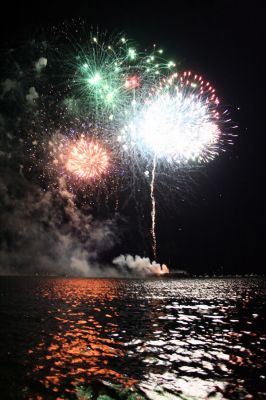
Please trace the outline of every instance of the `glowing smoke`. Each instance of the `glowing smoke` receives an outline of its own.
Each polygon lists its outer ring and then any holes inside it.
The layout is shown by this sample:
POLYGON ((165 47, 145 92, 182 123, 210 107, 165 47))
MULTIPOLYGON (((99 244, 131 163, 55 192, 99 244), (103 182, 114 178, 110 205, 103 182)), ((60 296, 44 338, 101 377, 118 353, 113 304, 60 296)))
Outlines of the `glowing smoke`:
POLYGON ((122 274, 129 275, 144 277, 147 276, 157 276, 167 274, 169 273, 169 270, 165 264, 159 265, 161 264, 154 262, 156 261, 151 262, 149 258, 143 257, 143 258, 137 255, 134 257, 130 255, 120 255, 113 260, 114 265, 118 266, 122 274))

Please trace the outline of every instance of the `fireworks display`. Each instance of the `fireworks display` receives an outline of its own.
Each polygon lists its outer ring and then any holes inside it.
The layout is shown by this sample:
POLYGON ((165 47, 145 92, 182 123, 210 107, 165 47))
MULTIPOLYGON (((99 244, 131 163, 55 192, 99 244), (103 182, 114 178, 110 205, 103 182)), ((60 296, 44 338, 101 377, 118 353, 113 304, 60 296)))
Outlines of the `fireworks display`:
MULTIPOLYGON (((29 149, 34 160, 33 169, 38 165, 42 170, 40 175, 45 176, 46 182, 59 176, 65 176, 70 190, 81 187, 95 197, 96 190, 105 189, 108 202, 114 192, 116 196, 115 211, 118 206, 118 194, 126 188, 129 195, 148 187, 151 204, 151 233, 153 254, 156 259, 156 193, 155 186, 160 184, 160 173, 161 169, 173 183, 184 167, 205 163, 213 159, 231 140, 229 135, 223 129, 225 122, 218 97, 213 86, 199 74, 189 71, 179 72, 174 61, 163 59, 163 50, 153 45, 151 50, 139 51, 138 46, 123 36, 109 39, 108 35, 90 34, 88 40, 81 44, 72 40, 68 40, 68 50, 64 50, 62 56, 52 59, 51 70, 57 70, 53 82, 62 75, 62 86, 57 82, 50 85, 47 91, 47 81, 44 80, 43 93, 39 93, 34 86, 30 86, 26 99, 27 105, 38 110, 34 115, 33 127, 30 131, 29 149)), ((42 56, 35 64, 38 80, 44 73, 50 61, 42 56)), ((7 81, 6 85, 10 86, 12 82, 7 81)))

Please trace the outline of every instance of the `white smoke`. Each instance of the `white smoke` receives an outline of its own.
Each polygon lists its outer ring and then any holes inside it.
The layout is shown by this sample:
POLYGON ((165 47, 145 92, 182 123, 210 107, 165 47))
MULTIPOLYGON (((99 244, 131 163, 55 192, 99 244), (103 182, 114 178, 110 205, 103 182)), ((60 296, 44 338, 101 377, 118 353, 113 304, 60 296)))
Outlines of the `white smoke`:
POLYGON ((76 207, 73 194, 69 192, 63 179, 59 183, 59 193, 49 191, 45 193, 21 176, 18 179, 10 174, 0 179, 0 195, 2 210, 0 221, 0 275, 13 274, 34 274, 84 276, 92 277, 101 276, 119 276, 114 267, 110 268, 99 264, 98 259, 102 252, 111 249, 115 242, 114 225, 111 220, 100 221, 94 220, 90 213, 85 213, 76 207), (14 197, 14 189, 17 193, 14 197))
POLYGON ((139 256, 121 255, 113 260, 112 266, 104 265, 98 261, 103 252, 112 249, 116 242, 116 226, 112 220, 99 221, 94 219, 88 210, 79 209, 76 205, 74 194, 68 191, 64 178, 59 179, 57 191, 50 191, 44 192, 38 187, 32 184, 21 174, 14 175, 10 173, 0 178, 0 199, 2 210, 0 218, 0 275, 13 274, 30 274, 59 275, 93 277, 136 277, 159 276, 169 272, 166 265, 161 265, 147 258, 143 258, 139 256))
POLYGON ((35 105, 35 99, 36 101, 39 97, 39 95, 35 88, 36 87, 30 87, 29 90, 28 94, 26 96, 26 101, 31 105, 35 105))
POLYGON ((145 257, 141 257, 137 255, 134 257, 130 255, 120 255, 113 260, 113 264, 117 266, 122 274, 126 275, 130 275, 143 277, 148 276, 156 276, 163 275, 169 273, 169 270, 165 264, 160 265, 154 261, 151 262, 149 258, 145 257))
POLYGON ((112 265, 104 265, 99 261, 103 253, 113 248, 117 240, 115 223, 111 220, 95 220, 88 210, 78 208, 75 203, 75 195, 69 191, 64 178, 59 178, 57 190, 44 192, 37 186, 29 182, 22 174, 7 171, 0 178, 0 200, 2 212, 0 218, 0 275, 15 274, 24 274, 59 275, 93 277, 130 277, 134 276, 141 277, 160 275, 168 273, 168 268, 149 259, 138 256, 122 255, 114 259, 112 265))
POLYGON ((47 58, 44 57, 40 57, 38 61, 35 64, 35 70, 36 70, 39 75, 43 69, 47 66, 47 60, 48 62, 47 58))
POLYGON ((11 91, 13 91, 17 88, 18 82, 15 80, 14 80, 7 78, 1 83, 2 87, 2 91, 1 96, 2 98, 3 96, 11 91))

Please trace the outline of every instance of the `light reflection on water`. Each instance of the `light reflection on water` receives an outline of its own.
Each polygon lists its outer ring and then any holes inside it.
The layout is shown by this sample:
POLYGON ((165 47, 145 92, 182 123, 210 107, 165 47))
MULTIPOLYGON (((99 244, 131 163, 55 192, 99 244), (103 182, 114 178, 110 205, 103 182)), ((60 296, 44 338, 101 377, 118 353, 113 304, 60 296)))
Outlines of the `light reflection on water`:
POLYGON ((87 384, 94 379, 105 380, 126 385, 138 384, 146 394, 151 396, 158 388, 198 398, 204 398, 214 391, 224 398, 253 398, 265 398, 265 332, 263 325, 266 285, 263 279, 234 279, 178 280, 167 279, 157 280, 79 279, 57 278, 2 278, 0 282, 1 296, 1 344, 2 361, 0 366, 6 382, 7 369, 12 374, 19 365, 18 372, 12 379, 10 390, 19 391, 21 396, 12 398, 60 398, 71 394, 77 386, 87 384))

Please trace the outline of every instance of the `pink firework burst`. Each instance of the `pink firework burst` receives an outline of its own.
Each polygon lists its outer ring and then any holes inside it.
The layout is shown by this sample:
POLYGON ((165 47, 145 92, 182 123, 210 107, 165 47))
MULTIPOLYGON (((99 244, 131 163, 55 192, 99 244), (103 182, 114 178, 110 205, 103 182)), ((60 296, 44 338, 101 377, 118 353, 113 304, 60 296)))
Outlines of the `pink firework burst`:
POLYGON ((109 157, 106 150, 97 142, 95 140, 91 140, 84 138, 82 138, 70 144, 68 149, 65 167, 68 172, 74 175, 78 178, 83 180, 98 179, 103 175, 108 172, 109 161, 109 157))

